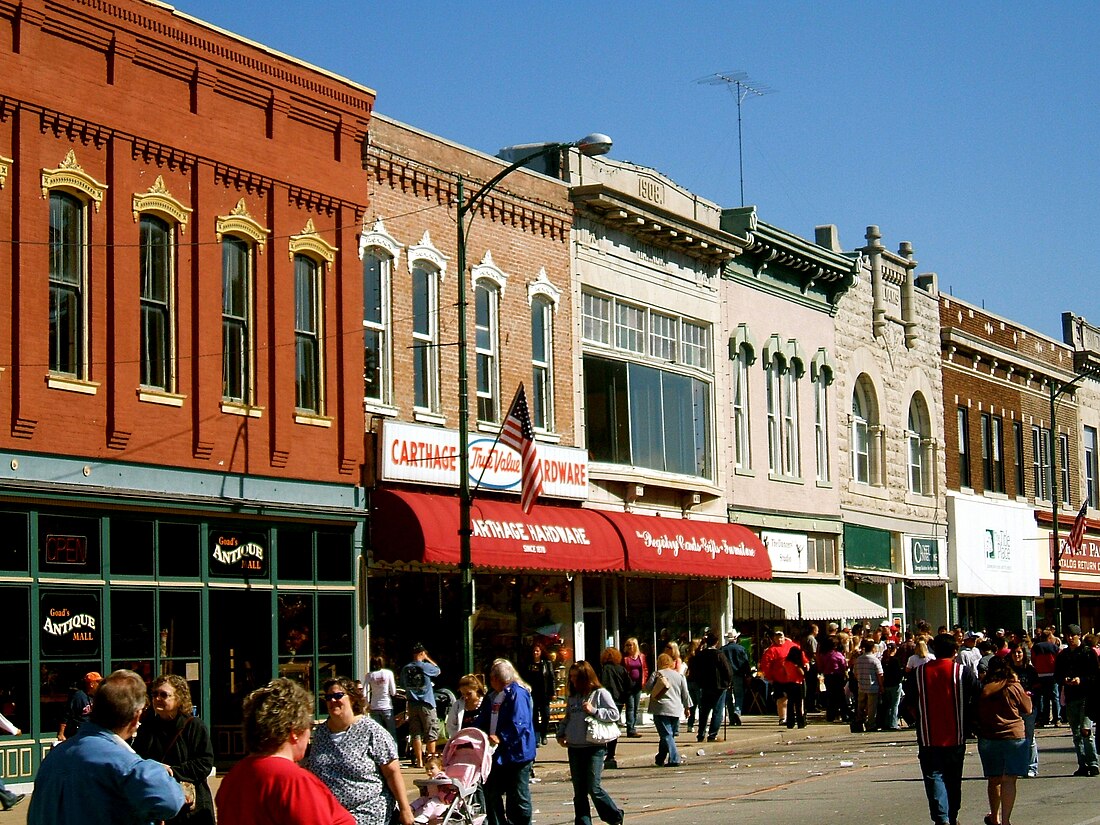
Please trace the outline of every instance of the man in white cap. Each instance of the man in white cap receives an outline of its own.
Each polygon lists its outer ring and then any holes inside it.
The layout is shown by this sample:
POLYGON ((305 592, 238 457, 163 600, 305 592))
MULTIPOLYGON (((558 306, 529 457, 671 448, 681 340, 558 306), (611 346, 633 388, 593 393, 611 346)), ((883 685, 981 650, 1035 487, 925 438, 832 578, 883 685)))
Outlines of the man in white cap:
POLYGON ((734 627, 725 635, 725 644, 720 650, 730 664, 732 675, 731 686, 726 695, 727 707, 730 724, 737 726, 742 724, 741 714, 747 681, 751 676, 751 665, 747 651, 739 642, 740 633, 734 627))
POLYGON ((972 630, 964 634, 963 645, 956 654, 955 661, 970 670, 975 679, 979 678, 978 667, 983 654, 977 648, 977 643, 985 637, 981 632, 972 630))

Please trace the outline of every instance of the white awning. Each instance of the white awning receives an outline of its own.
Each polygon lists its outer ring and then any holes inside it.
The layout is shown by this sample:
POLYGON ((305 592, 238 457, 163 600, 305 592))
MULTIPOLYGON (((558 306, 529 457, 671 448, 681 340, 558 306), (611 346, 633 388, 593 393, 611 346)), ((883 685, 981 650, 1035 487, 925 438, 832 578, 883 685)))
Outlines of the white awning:
POLYGON ((735 617, 768 620, 829 620, 885 618, 889 614, 884 607, 838 584, 807 582, 803 583, 775 582, 735 581, 734 607, 735 617))

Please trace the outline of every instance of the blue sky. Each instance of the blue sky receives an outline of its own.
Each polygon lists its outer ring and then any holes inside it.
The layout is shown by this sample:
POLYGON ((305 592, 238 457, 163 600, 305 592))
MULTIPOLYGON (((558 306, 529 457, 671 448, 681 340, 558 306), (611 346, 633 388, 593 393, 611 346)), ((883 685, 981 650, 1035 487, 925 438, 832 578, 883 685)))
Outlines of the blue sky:
POLYGON ((1068 309, 1099 324, 1096 253, 1091 244, 1100 197, 1100 6, 1086 4, 948 3, 640 2, 622 3, 384 2, 252 0, 178 0, 177 9, 376 89, 378 112, 491 154, 508 144, 573 139, 595 130, 614 137, 612 157, 652 167, 700 195, 726 206, 740 205, 736 98, 724 88, 693 82, 716 72, 736 69, 776 91, 744 101, 745 200, 768 222, 811 239, 815 224, 837 223, 845 249, 861 246, 866 225, 879 224, 888 248, 912 241, 920 272, 938 272, 942 290, 1061 340, 1060 314, 1068 309))

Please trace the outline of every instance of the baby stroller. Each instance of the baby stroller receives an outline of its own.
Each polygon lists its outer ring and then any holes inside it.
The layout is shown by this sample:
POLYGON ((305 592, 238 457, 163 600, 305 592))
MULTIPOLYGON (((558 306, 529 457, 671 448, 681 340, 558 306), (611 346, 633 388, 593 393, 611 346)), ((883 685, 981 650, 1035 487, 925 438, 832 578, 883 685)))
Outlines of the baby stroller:
POLYGON ((442 754, 442 772, 430 778, 413 780, 420 791, 420 797, 413 802, 414 821, 423 825, 448 825, 453 822, 463 825, 482 825, 486 817, 478 803, 480 787, 492 767, 492 748, 487 734, 476 728, 463 728, 447 743, 442 754))

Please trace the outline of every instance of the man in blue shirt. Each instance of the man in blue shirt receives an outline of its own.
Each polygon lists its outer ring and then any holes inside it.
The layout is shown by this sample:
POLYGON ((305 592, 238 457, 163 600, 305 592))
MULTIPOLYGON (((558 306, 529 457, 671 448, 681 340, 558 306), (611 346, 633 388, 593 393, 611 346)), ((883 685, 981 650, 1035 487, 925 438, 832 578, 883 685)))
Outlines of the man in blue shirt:
POLYGON ((174 817, 184 806, 185 798, 181 787, 164 764, 139 757, 125 741, 136 733, 147 702, 146 684, 138 674, 129 670, 117 670, 99 685, 88 718, 81 724, 79 732, 51 750, 38 771, 28 813, 28 825, 84 825, 91 820, 104 825, 143 825, 174 817))
POLYGON ((410 739, 413 749, 412 765, 422 768, 425 750, 430 756, 436 753, 436 741, 439 737, 439 725, 435 704, 435 698, 432 680, 440 674, 440 669, 430 658, 422 644, 415 644, 412 651, 413 660, 402 668, 400 675, 400 685, 406 692, 406 712, 410 739))

